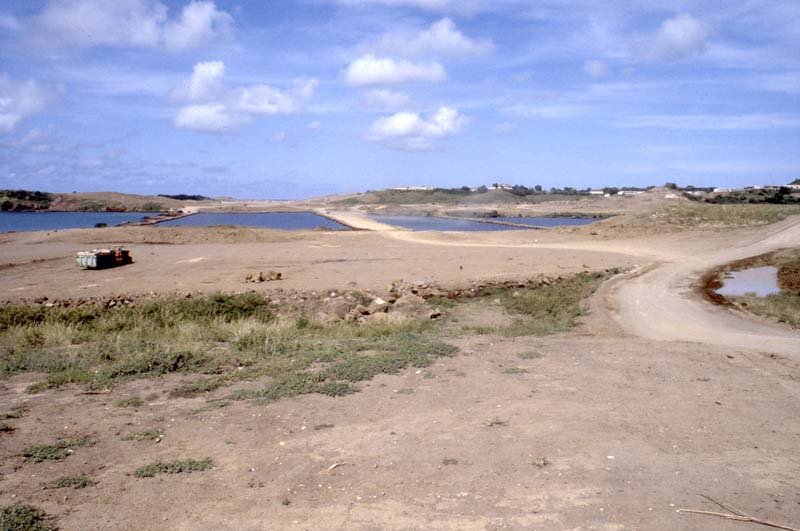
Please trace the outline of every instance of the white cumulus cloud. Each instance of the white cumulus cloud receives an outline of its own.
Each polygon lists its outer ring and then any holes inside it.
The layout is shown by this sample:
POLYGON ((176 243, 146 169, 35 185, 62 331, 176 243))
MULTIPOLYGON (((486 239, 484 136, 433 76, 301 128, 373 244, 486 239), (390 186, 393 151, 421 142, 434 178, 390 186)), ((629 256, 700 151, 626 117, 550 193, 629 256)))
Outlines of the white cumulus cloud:
POLYGON ((446 72, 443 66, 437 62, 415 63, 405 60, 396 60, 389 58, 376 57, 370 53, 350 63, 344 75, 346 81, 352 85, 397 84, 414 81, 427 82, 440 82, 446 79, 446 72))
POLYGON ((421 151, 433 149, 439 139, 457 134, 468 122, 468 118, 451 107, 441 106, 438 111, 426 119, 418 113, 402 112, 378 119, 372 123, 366 136, 367 140, 379 143, 391 148, 412 151, 421 151))
POLYGON ((83 48, 98 46, 119 47, 164 48, 173 52, 197 47, 208 41, 229 34, 233 21, 231 15, 218 9, 213 1, 193 1, 185 5, 177 18, 171 19, 168 8, 162 3, 152 0, 49 0, 42 11, 27 20, 29 39, 34 45, 44 48, 55 48, 65 46, 83 48))
POLYGON ((264 84, 243 88, 240 92, 237 103, 238 108, 242 111, 253 114, 271 115, 280 114, 290 114, 299 112, 305 100, 312 96, 318 83, 317 79, 297 80, 289 90, 280 90, 264 84))
POLYGON ((682 13, 664 21, 656 33, 648 37, 640 39, 636 44, 639 54, 643 59, 653 61, 668 61, 681 60, 704 51, 709 32, 708 27, 700 20, 686 13, 682 13))
POLYGON ((173 123, 176 128, 215 133, 231 131, 256 116, 293 114, 301 111, 306 101, 313 96, 318 83, 317 79, 299 79, 294 81, 290 87, 281 89, 265 84, 260 84, 236 87, 229 87, 224 84, 225 66, 222 61, 209 61, 195 64, 192 75, 187 81, 172 92, 172 99, 185 104, 178 112, 173 123))
POLYGON ((166 48, 172 50, 182 50, 194 48, 219 36, 228 34, 234 20, 228 13, 218 10, 213 2, 205 1, 194 1, 183 7, 181 15, 178 20, 167 23, 163 29, 163 37, 166 48))
POLYGON ((172 97, 179 100, 196 101, 201 101, 213 99, 219 97, 224 87, 223 78, 224 80, 225 67, 223 62, 219 61, 210 61, 195 64, 192 75, 185 84, 178 87, 172 92, 172 97))
POLYGON ((235 115, 227 106, 221 103, 211 103, 209 104, 188 105, 180 109, 174 120, 174 126, 179 129, 185 129, 199 132, 218 133, 232 130, 239 126, 245 117, 235 115))
POLYGON ((18 81, 9 78, 5 75, 0 74, 0 133, 7 133, 14 130, 16 126, 26 118, 42 111, 57 96, 54 92, 43 87, 34 80, 18 81))
POLYGON ((474 39, 464 35, 450 18, 441 18, 422 31, 400 31, 387 33, 373 45, 379 50, 406 55, 418 55, 428 53, 461 57, 475 55, 482 55, 490 52, 495 48, 491 39, 474 39))

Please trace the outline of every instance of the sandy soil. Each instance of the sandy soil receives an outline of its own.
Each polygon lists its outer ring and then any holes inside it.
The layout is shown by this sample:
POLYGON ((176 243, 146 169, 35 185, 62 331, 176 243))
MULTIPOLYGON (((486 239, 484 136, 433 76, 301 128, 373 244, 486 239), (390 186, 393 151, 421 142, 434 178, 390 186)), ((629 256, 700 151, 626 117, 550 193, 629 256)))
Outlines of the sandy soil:
POLYGON ((632 265, 632 259, 619 253, 544 248, 532 254, 529 247, 557 237, 540 231, 514 231, 497 236, 469 234, 431 234, 427 236, 434 245, 421 245, 408 231, 335 233, 329 232, 310 232, 294 235, 275 231, 139 227, 127 229, 61 231, 57 233, 22 233, 0 237, 2 256, 0 260, 0 298, 8 300, 20 299, 104 296, 125 293, 192 291, 242 291, 253 289, 268 291, 275 288, 316 290, 357 288, 384 291, 391 281, 461 283, 481 279, 529 277, 539 274, 565 274, 587 269, 632 265), (101 271, 86 271, 75 267, 74 254, 79 250, 126 243, 136 262, 123 268, 101 271), (250 271, 281 271, 285 280, 273 283, 248 284, 243 281, 250 271), (494 249, 488 253, 481 243, 494 249))
MULTIPOLYGON (((471 234, 412 233, 398 230, 290 235, 265 232, 181 231, 167 235, 139 232, 62 231, 56 234, 7 235, 0 238, 0 292, 4 298, 62 297, 151 290, 244 290, 243 277, 248 271, 274 269, 285 272, 281 287, 315 289, 356 286, 380 290, 393 280, 432 280, 450 285, 480 278, 515 277, 618 266, 635 268, 604 286, 590 302, 591 314, 576 332, 542 338, 505 338, 484 334, 453 339, 461 353, 424 370, 410 370, 363 384, 361 393, 341 398, 308 396, 259 407, 241 402, 222 409, 192 413, 216 395, 192 399, 167 399, 167 394, 185 378, 173 377, 124 384, 107 395, 85 395, 77 387, 30 396, 23 390, 38 377, 24 374, 1 382, 0 401, 7 409, 24 403, 31 409, 11 434, 0 434, 0 504, 22 499, 59 515, 63 529, 589 529, 740 530, 760 527, 711 517, 676 512, 680 507, 719 511, 703 494, 761 518, 800 527, 800 415, 800 349, 796 332, 713 307, 690 288, 704 269, 737 257, 798 244, 800 220, 794 218, 775 226, 721 233, 690 233, 610 240, 542 231, 471 234), (137 262, 119 270, 88 272, 75 269, 71 253, 108 236, 108 243, 129 243, 137 262), (15 455, 22 445, 89 433, 99 442, 58 463, 26 463, 15 455), (217 466, 209 472, 141 479, 129 475, 136 467, 158 458, 212 457, 217 466), (96 477, 99 485, 81 490, 41 490, 43 481, 78 472, 96 477), (161 443, 122 441, 126 433, 160 426, 166 430, 161 443), (136 410, 113 407, 113 400, 133 395, 151 397, 136 410), (149 238, 179 241, 172 245, 150 242, 149 238), (523 352, 538 352, 539 358, 520 359, 523 352)), ((501 322, 507 318, 497 306, 483 303, 463 307, 448 318, 466 323, 501 322)))

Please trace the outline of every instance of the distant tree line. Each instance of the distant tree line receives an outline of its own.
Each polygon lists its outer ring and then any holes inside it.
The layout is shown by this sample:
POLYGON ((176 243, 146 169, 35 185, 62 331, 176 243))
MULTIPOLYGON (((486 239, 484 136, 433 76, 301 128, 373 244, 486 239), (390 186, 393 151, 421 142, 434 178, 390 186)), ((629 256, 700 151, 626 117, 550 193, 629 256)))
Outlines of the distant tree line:
POLYGON ((790 205, 800 204, 800 194, 796 194, 788 187, 782 186, 776 189, 738 190, 730 192, 718 194, 714 196, 705 198, 703 202, 715 204, 767 204, 790 205))
POLYGON ((51 194, 45 192, 22 190, 0 190, 0 210, 5 212, 12 211, 32 210, 47 209, 50 205, 52 198, 51 194))
POLYGON ((205 196, 199 195, 175 194, 177 195, 158 194, 159 197, 169 198, 181 201, 198 201, 211 200, 211 198, 205 196))

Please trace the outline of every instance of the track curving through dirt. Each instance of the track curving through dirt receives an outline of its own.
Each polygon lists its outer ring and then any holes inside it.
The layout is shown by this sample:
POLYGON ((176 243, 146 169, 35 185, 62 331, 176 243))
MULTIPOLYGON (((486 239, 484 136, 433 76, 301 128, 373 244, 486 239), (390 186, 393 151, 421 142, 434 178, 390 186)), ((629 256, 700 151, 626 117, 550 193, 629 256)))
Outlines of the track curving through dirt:
POLYGON ((737 245, 726 249, 710 251, 706 254, 698 254, 659 264, 647 270, 640 269, 611 284, 604 295, 614 301, 613 314, 623 330, 645 338, 668 341, 687 341, 787 355, 800 359, 800 333, 779 325, 755 320, 740 312, 710 303, 701 296, 696 288, 699 279, 706 271, 732 261, 800 244, 800 219, 794 218, 769 227, 763 237, 746 238, 737 245))
MULTIPOLYGON (((725 245, 711 245, 700 253, 695 247, 691 252, 634 245, 624 241, 608 242, 557 242, 501 244, 489 242, 468 242, 443 238, 435 233, 418 233, 370 224, 370 229, 379 231, 387 237, 420 244, 459 247, 518 247, 534 249, 558 249, 613 252, 638 257, 645 263, 635 270, 612 281, 597 294, 600 301, 599 309, 612 316, 622 331, 652 340, 692 342, 785 355, 800 360, 800 333, 782 326, 754 318, 732 309, 711 304, 695 288, 703 274, 709 270, 732 261, 781 249, 800 245, 800 217, 793 216, 783 221, 755 231, 742 231, 725 245)), ((367 216, 347 215, 347 221, 356 225, 367 216)))

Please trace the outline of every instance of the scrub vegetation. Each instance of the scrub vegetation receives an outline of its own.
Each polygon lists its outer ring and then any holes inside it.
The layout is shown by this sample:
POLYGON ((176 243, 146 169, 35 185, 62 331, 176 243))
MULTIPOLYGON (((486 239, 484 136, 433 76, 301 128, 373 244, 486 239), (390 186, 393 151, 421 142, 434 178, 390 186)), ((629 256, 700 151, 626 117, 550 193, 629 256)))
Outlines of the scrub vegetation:
MULTIPOLYGON (((36 392, 69 384, 79 384, 91 389, 104 389, 126 380, 159 376, 171 373, 197 374, 201 377, 177 388, 172 396, 194 396, 243 380, 270 377, 272 382, 259 392, 239 394, 235 398, 253 397, 271 399, 313 392, 336 396, 354 392, 353 384, 381 373, 393 373, 410 366, 425 367, 441 356, 451 355, 457 350, 434 337, 432 324, 419 321, 360 323, 341 322, 324 324, 302 318, 289 320, 277 318, 269 309, 269 301, 260 295, 251 293, 239 295, 215 295, 190 299, 170 298, 154 299, 133 307, 107 308, 89 306, 66 308, 19 305, 0 306, 0 374, 7 375, 29 371, 47 373, 46 378, 28 390, 36 392)), ((118 407, 139 407, 143 402, 137 397, 116 401, 118 407)))
POLYGON ((782 220, 791 215, 800 215, 800 205, 767 205, 733 204, 718 205, 694 203, 690 203, 659 209, 652 213, 648 212, 637 216, 636 221, 637 226, 645 227, 649 225, 669 225, 683 230, 692 229, 730 229, 771 224, 782 220))
MULTIPOLYGON (((7 376, 23 372, 45 373, 45 377, 28 388, 32 393, 76 383, 90 390, 108 389, 123 381, 180 373, 194 376, 172 390, 171 397, 190 397, 203 395, 238 382, 266 379, 259 389, 240 389, 225 397, 225 402, 247 399, 263 402, 311 393, 339 396, 358 391, 354 385, 380 374, 393 374, 409 367, 425 368, 441 357, 453 355, 458 349, 442 340, 449 334, 438 324, 425 320, 392 320, 321 323, 303 317, 290 319, 276 317, 263 295, 249 293, 233 295, 218 294, 187 299, 174 297, 155 298, 136 305, 111 308, 87 305, 73 308, 15 305, 0 306, 0 375, 7 376)), ((484 331, 509 336, 556 334, 573 328, 586 310, 581 301, 592 294, 611 273, 583 273, 531 289, 490 291, 485 297, 497 298, 514 319, 511 325, 484 331)), ((64 458, 73 444, 62 440, 54 446, 29 449, 29 457, 36 460, 64 458)), ((141 398, 134 396, 115 400, 114 406, 136 408, 145 404, 141 398)))
POLYGON ((42 510, 30 505, 19 503, 4 507, 0 513, 0 530, 5 531, 52 531, 57 529, 55 517, 49 515, 42 510))

